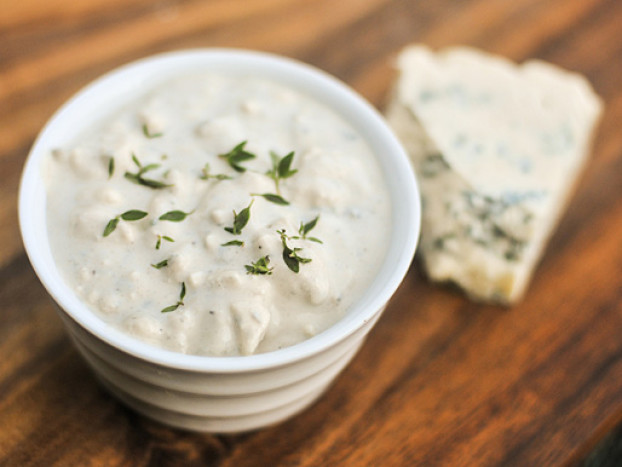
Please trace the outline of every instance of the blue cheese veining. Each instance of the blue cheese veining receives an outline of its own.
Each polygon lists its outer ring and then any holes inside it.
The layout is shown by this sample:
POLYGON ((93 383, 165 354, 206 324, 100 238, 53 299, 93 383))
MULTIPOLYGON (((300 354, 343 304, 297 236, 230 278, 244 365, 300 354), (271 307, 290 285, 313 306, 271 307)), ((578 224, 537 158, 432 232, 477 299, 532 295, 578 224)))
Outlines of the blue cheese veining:
POLYGON ((83 301, 107 322, 144 341, 170 350, 199 355, 242 355, 274 350, 306 339, 334 324, 363 292, 377 272, 386 250, 391 222, 389 196, 378 164, 364 138, 332 110, 304 95, 277 83, 248 77, 203 73, 168 82, 131 103, 68 146, 54 150, 47 168, 48 228, 55 259, 61 271, 83 301))
POLYGON ((421 249, 426 270, 432 279, 457 283, 475 298, 506 303, 515 301, 522 295, 537 260, 562 210, 571 188, 589 152, 590 137, 603 106, 585 79, 543 62, 534 61, 518 66, 504 59, 466 48, 454 48, 435 53, 423 46, 411 46, 400 55, 398 65, 400 75, 395 85, 393 99, 387 111, 388 119, 409 152, 416 166, 423 197, 423 215, 421 249))

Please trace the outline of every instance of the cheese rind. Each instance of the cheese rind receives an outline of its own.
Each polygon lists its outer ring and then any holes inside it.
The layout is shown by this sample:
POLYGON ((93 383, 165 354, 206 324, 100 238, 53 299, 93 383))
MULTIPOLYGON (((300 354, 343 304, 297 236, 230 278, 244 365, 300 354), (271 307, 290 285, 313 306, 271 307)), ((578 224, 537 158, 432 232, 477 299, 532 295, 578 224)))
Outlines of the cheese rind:
POLYGON ((387 112, 387 118, 413 160, 422 191, 423 209, 421 248, 424 266, 431 280, 455 282, 475 299, 508 304, 516 301, 522 296, 541 253, 561 214, 572 187, 588 155, 591 135, 602 110, 602 103, 584 78, 541 61, 531 61, 521 65, 465 47, 450 48, 436 53, 423 46, 411 46, 401 53, 398 59, 399 74, 387 112))

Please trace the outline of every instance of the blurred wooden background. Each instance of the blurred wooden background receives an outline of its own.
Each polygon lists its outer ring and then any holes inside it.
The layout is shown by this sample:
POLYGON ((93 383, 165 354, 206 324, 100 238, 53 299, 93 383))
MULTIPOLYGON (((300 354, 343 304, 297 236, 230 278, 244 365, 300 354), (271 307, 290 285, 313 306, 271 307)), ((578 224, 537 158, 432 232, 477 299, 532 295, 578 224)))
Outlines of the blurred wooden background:
POLYGON ((184 0, 45 0, 0 1, 0 465, 299 465, 550 465, 577 463, 622 419, 622 89, 622 1, 614 0, 439 0, 432 2, 397 0, 184 0), (390 60, 405 45, 416 41, 435 46, 467 43, 518 61, 538 57, 587 75, 607 106, 595 143, 593 158, 522 303, 510 310, 473 304, 452 289, 427 283, 415 265, 357 358, 320 401, 300 416, 273 428, 236 436, 199 435, 169 429, 132 413, 101 390, 63 332, 58 318, 28 263, 18 233, 16 206, 20 171, 35 136, 57 107, 86 83, 114 67, 146 55, 179 48, 221 46, 266 50, 301 59, 336 75, 382 109, 393 74, 390 60))

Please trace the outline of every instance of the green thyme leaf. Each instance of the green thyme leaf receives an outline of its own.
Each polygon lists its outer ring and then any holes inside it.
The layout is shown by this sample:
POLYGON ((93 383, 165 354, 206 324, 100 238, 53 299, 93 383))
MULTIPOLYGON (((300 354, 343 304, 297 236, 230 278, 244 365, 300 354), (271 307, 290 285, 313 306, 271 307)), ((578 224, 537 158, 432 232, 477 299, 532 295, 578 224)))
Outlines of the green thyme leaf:
POLYGON ((121 218, 126 221, 134 221, 142 219, 148 215, 148 213, 140 210, 129 210, 120 215, 121 218))
POLYGON ((120 220, 120 218, 119 217, 115 217, 108 222, 104 230, 103 235, 105 237, 106 237, 112 233, 116 228, 120 220))
POLYGON ((245 267, 247 274, 262 275, 271 275, 274 268, 269 267, 270 260, 268 254, 250 265, 245 265, 245 267))
POLYGON ((292 250, 285 246, 284 248, 283 255, 285 262, 291 270, 298 274, 299 270, 299 264, 305 264, 313 261, 309 258, 300 257, 297 252, 301 250, 301 248, 295 248, 292 250))
POLYGON ((313 261, 309 258, 305 258, 298 255, 298 251, 303 250, 300 248, 296 248, 292 249, 288 246, 287 241, 290 237, 286 235, 286 230, 279 230, 276 232, 280 235, 283 247, 283 251, 282 256, 285 263, 288 267, 291 270, 295 273, 299 273, 300 264, 305 264, 313 261))
POLYGON ((155 180, 143 178, 143 177, 136 174, 132 174, 126 171, 125 176, 126 178, 135 183, 141 185, 146 186, 153 189, 160 189, 174 186, 172 184, 167 184, 163 182, 155 180))
POLYGON ((141 168, 141 175, 149 171, 154 170, 160 167, 161 165, 162 164, 155 163, 151 163, 141 168))
POLYGON ((168 264, 169 259, 166 259, 156 264, 152 264, 150 265, 156 269, 160 269, 169 265, 168 264))
POLYGON ((224 180, 228 180, 232 179, 232 177, 228 175, 224 174, 211 174, 210 171, 210 167, 209 163, 206 163, 202 170, 202 175, 199 177, 203 180, 215 179, 220 181, 224 180))
POLYGON ((312 259, 298 256, 297 252, 302 250, 302 248, 294 248, 292 256, 293 257, 299 261, 300 263, 304 264, 308 263, 312 261, 312 259))
POLYGON ((299 262, 293 255, 293 251, 286 246, 284 246, 282 256, 285 263, 288 267, 291 270, 295 273, 299 273, 299 262))
POLYGON ((129 180, 133 182, 133 183, 140 184, 140 176, 139 178, 137 174, 134 174, 129 172, 125 172, 124 177, 129 180))
POLYGON ((108 167, 108 171, 109 179, 113 177, 115 166, 115 162, 114 157, 111 156, 109 160, 108 167))
POLYGON ((180 222, 184 220, 187 216, 193 214, 194 210, 187 213, 180 210, 175 210, 164 213, 160 216, 158 220, 162 220, 174 222, 180 222))
POLYGON ((175 242, 173 241, 175 240, 168 236, 164 236, 158 235, 157 238, 156 246, 155 247, 156 249, 160 249, 161 243, 162 239, 163 240, 170 242, 175 242))
POLYGON ((272 170, 267 172, 266 174, 271 176, 272 177, 277 176, 278 174, 278 168, 280 160, 281 159, 276 152, 272 151, 270 151, 270 156, 272 164, 272 170))
POLYGON ((143 124, 142 127, 143 134, 148 138, 151 139, 163 136, 163 134, 162 132, 156 133, 150 133, 148 128, 147 124, 143 124))
POLYGON ((243 141, 237 145, 230 151, 224 154, 220 154, 219 157, 226 159, 230 166, 236 171, 241 173, 246 171, 246 168, 240 165, 243 162, 256 158, 256 155, 244 150, 244 148, 248 141, 243 141))
POLYGON ((244 246, 244 242, 239 240, 231 240, 231 241, 221 244, 221 246, 244 246))
POLYGON ((295 174, 299 170, 290 170, 294 155, 294 150, 281 159, 278 165, 278 175, 280 179, 288 178, 295 174))
POLYGON ((186 294, 186 289, 185 282, 182 282, 181 287, 180 295, 179 296, 179 300, 176 304, 172 305, 166 307, 161 310, 161 313, 165 313, 170 312, 177 310, 180 306, 184 306, 184 302, 183 301, 186 294))
POLYGON ((282 205, 289 205, 290 203, 281 196, 276 194, 266 193, 261 194, 257 193, 253 193, 250 195, 255 196, 260 196, 269 201, 275 204, 282 205))
POLYGON ((299 234, 304 238, 306 237, 307 233, 309 233, 316 225, 319 219, 319 215, 317 217, 305 224, 301 223, 299 231, 299 234))
POLYGON ((250 209, 253 204, 254 200, 252 199, 249 205, 238 213, 234 209, 233 213, 234 217, 233 227, 226 227, 223 229, 234 235, 238 235, 241 234, 242 229, 246 226, 250 218, 250 209))
POLYGON ((134 153, 132 153, 131 156, 133 161, 138 168, 139 169, 137 173, 125 172, 125 178, 137 184, 141 185, 146 186, 153 189, 160 189, 173 186, 172 184, 167 184, 163 182, 151 179, 144 178, 143 175, 147 172, 159 168, 161 164, 154 163, 143 166, 134 153))

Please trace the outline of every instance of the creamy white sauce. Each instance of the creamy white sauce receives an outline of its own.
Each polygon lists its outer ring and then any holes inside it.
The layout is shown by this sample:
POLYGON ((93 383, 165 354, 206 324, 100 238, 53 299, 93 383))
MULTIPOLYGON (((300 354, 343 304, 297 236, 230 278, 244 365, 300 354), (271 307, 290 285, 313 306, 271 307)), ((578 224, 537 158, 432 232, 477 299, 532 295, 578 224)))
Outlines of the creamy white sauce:
POLYGON ((150 344, 175 351, 200 355, 241 355, 274 350, 303 341, 336 323, 373 280, 387 249, 391 220, 389 196, 380 168, 364 138, 332 110, 302 94, 277 83, 245 77, 214 74, 199 74, 169 82, 141 97, 83 135, 70 146, 54 150, 47 168, 48 232, 57 265, 77 294, 101 319, 150 344), (292 169, 298 172, 279 181, 281 196, 291 204, 280 206, 252 193, 276 193, 275 182, 265 173, 272 168, 271 151, 282 157, 294 150, 292 169), (323 242, 291 238, 285 243, 301 257, 312 259, 295 273, 283 261, 283 243, 277 231, 284 228, 288 236, 299 236, 299 226, 320 216, 316 226, 307 234, 323 242), (227 153, 242 141, 256 158, 239 164, 249 170, 238 174, 220 154, 227 153), (159 167, 144 173, 143 177, 173 186, 157 189, 133 183, 123 175, 138 171, 132 155, 144 166, 157 163, 159 167), (104 238, 103 232, 110 220, 132 209, 149 213, 142 220, 119 220, 116 229, 104 238), (253 201, 249 221, 238 236, 224 230, 234 225, 234 211, 239 213, 253 201), (269 275, 248 274, 246 267, 267 255, 272 269, 269 275), (182 222, 159 220, 160 215, 175 209, 190 213, 182 222), (225 174, 233 179, 201 179, 202 169, 208 162, 211 174, 225 174), (245 246, 222 246, 233 240, 243 241, 245 246), (109 177, 110 159, 114 159, 114 173, 109 177), (151 266, 166 260, 168 264, 158 269, 151 266), (174 311, 161 311, 182 301, 174 311), (183 283, 186 296, 179 300, 183 283))

